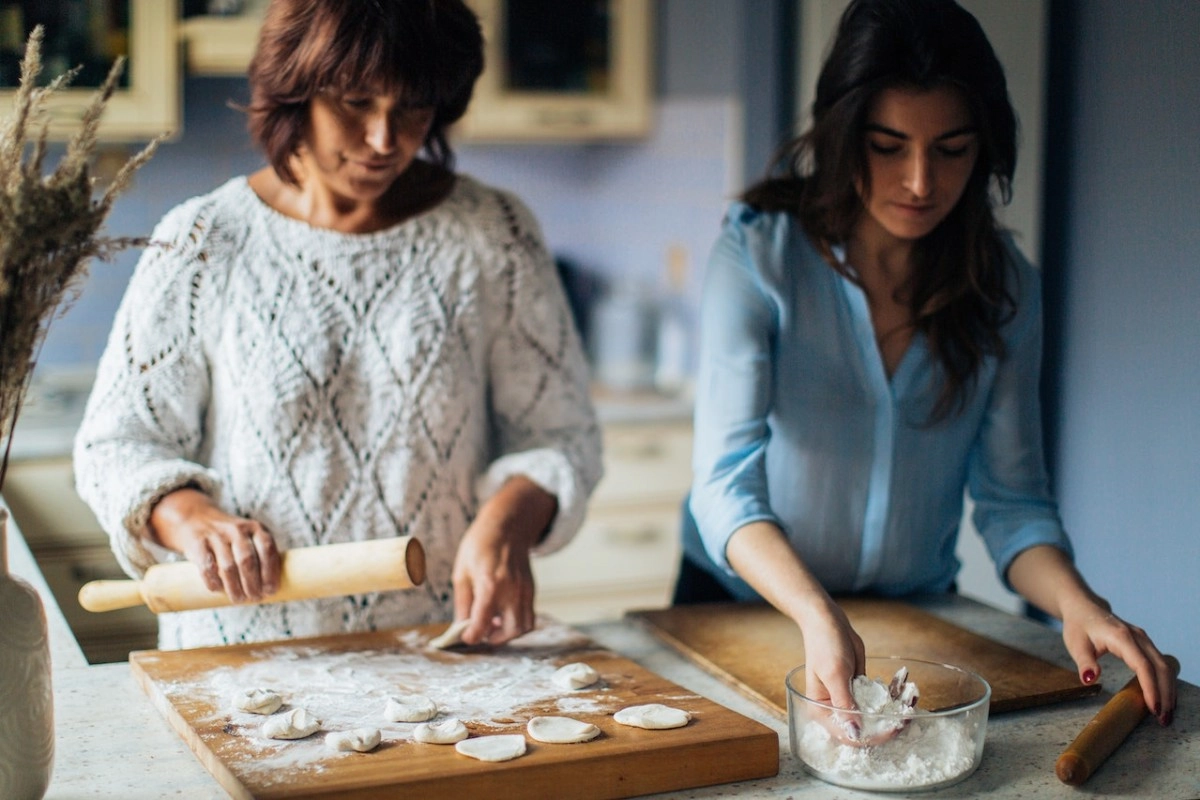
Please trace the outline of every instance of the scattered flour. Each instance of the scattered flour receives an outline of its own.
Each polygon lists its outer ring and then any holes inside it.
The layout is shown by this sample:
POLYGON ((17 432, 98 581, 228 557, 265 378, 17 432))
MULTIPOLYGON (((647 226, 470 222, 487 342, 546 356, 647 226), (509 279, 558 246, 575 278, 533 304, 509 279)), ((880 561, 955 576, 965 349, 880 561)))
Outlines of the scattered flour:
POLYGON ((401 693, 421 693, 438 704, 439 717, 458 717, 478 734, 522 731, 530 714, 524 709, 557 707, 560 713, 612 714, 618 701, 605 691, 567 692, 552 679, 559 665, 550 656, 561 656, 561 646, 588 642, 566 626, 552 626, 546 630, 538 630, 492 653, 427 650, 428 637, 410 631, 398 636, 396 648, 335 653, 287 644, 256 649, 253 662, 241 667, 220 667, 189 680, 159 685, 171 702, 202 703, 214 710, 209 718, 195 720, 216 724, 207 744, 213 749, 234 748, 253 757, 239 760, 239 766, 264 776, 324 771, 323 761, 352 755, 329 751, 321 737, 284 742, 263 738, 259 732, 265 717, 237 709, 229 700, 238 690, 248 686, 269 686, 283 698, 281 713, 300 705, 321 721, 324 731, 350 731, 368 725, 380 728, 383 745, 411 742, 416 723, 388 722, 381 713, 389 697, 401 693))

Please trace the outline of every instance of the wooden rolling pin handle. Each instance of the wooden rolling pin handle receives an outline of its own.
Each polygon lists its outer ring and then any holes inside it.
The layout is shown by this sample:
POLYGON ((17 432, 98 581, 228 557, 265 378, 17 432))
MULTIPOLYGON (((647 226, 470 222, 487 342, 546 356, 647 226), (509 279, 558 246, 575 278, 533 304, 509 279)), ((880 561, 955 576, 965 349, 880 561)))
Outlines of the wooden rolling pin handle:
MULTIPOLYGON (((284 552, 281 558, 280 586, 276 592, 260 602, 271 603, 371 592, 410 589, 424 582, 426 569, 424 551, 419 541, 411 536, 299 548, 284 552)), ((202 609, 231 605, 231 601, 223 591, 213 592, 207 588, 197 567, 188 561, 153 565, 141 581, 93 581, 81 588, 78 597, 81 606, 89 611, 102 612, 144 604, 155 613, 202 609)))
MULTIPOLYGON (((1074 741, 1060 756, 1056 764, 1056 776, 1064 783, 1074 786, 1082 785, 1142 721, 1147 711, 1142 690, 1136 676, 1110 699, 1084 728, 1074 741)), ((1175 657, 1166 654, 1165 659, 1175 675, 1179 674, 1180 664, 1175 657)))
POLYGON ((134 607, 145 603, 139 582, 132 580, 98 580, 89 582, 82 586, 78 594, 79 603, 84 609, 95 612, 108 611, 134 607))

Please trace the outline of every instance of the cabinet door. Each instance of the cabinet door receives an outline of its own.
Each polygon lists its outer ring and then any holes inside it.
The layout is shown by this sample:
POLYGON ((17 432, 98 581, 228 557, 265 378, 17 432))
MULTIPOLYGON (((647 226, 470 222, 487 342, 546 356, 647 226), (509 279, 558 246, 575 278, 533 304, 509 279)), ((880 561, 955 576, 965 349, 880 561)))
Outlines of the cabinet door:
POLYGON ((533 566, 539 593, 578 593, 624 587, 669 587, 673 582, 680 555, 678 509, 671 507, 646 506, 617 510, 607 509, 592 513, 574 541, 553 555, 534 559, 533 566))
POLYGON ((690 464, 692 441, 690 425, 682 422, 661 425, 641 424, 607 425, 604 432, 605 475, 593 494, 590 507, 593 512, 620 505, 653 503, 677 506, 681 504, 691 483, 691 469, 690 464))

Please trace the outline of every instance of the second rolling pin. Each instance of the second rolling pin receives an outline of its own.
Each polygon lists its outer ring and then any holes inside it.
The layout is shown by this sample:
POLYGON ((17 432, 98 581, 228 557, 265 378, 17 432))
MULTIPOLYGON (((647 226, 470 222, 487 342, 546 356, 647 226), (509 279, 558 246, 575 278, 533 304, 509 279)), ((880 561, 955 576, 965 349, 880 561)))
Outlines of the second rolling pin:
MULTIPOLYGON (((279 590, 260 602, 267 603, 405 589, 422 584, 425 578, 425 556, 419 541, 411 536, 299 548, 283 552, 279 590)), ((84 585, 79 592, 80 605, 91 612, 107 611, 144 604, 155 613, 212 608, 232 604, 227 594, 208 590, 197 567, 188 561, 152 565, 141 580, 114 580, 94 581, 84 585)))
MULTIPOLYGON (((1141 687, 1135 676, 1105 704, 1058 759, 1056 765, 1056 774, 1061 781, 1069 785, 1081 785, 1128 736, 1142 720, 1147 712, 1141 687)), ((1175 657, 1166 654, 1165 659, 1176 676, 1180 670, 1180 664, 1175 657)))

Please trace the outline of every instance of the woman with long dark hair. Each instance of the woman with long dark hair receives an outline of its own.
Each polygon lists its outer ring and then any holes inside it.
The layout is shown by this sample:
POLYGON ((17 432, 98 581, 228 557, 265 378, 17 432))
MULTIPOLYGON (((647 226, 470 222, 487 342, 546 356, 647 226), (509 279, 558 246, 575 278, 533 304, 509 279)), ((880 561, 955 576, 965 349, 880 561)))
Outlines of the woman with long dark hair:
POLYGON ((695 425, 695 475, 684 524, 684 557, 675 602, 766 599, 792 618, 804 634, 808 686, 839 707, 853 707, 849 681, 863 670, 863 643, 831 595, 862 592, 888 596, 953 590, 958 567, 955 550, 966 490, 975 503, 974 519, 1004 583, 1063 624, 1063 638, 1085 684, 1098 679, 1100 654, 1115 653, 1139 676, 1147 704, 1163 724, 1170 722, 1175 701, 1174 677, 1145 631, 1116 617, 1079 575, 1044 470, 1038 393, 1042 335, 1039 276, 1000 228, 992 209, 1009 198, 1016 157, 1017 125, 1002 68, 977 20, 951 0, 856 0, 846 9, 817 84, 810 129, 785 148, 770 175, 745 193, 729 213, 705 275, 695 425))

